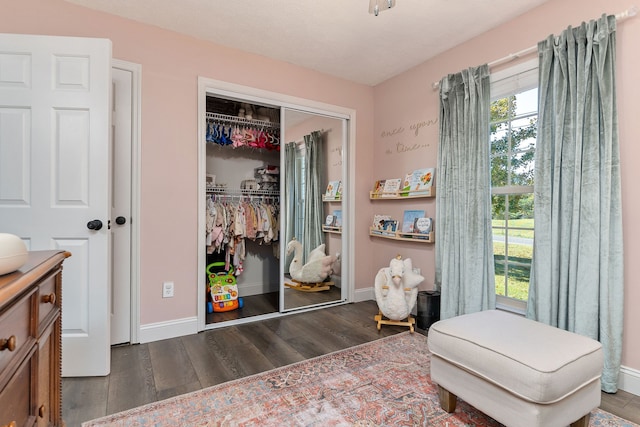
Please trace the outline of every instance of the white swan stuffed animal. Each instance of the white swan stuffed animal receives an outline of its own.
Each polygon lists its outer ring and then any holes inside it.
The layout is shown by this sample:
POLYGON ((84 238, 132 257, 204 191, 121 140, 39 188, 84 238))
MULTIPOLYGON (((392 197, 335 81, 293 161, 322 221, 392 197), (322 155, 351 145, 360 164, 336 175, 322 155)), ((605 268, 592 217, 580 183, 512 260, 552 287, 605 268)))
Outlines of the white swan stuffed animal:
POLYGON ((390 261, 390 266, 380 269, 376 276, 374 289, 377 303, 381 313, 389 319, 399 321, 407 318, 416 303, 418 285, 424 280, 423 276, 413 272, 412 266, 412 262, 410 258, 403 260, 398 256, 390 261))
POLYGON ((318 283, 323 281, 332 273, 333 267, 336 257, 332 255, 324 255, 324 244, 313 250, 309 257, 310 259, 306 264, 302 265, 302 244, 294 238, 287 245, 287 255, 294 251, 294 257, 290 265, 289 272, 293 280, 303 283, 318 283), (322 255, 319 254, 322 249, 322 255))

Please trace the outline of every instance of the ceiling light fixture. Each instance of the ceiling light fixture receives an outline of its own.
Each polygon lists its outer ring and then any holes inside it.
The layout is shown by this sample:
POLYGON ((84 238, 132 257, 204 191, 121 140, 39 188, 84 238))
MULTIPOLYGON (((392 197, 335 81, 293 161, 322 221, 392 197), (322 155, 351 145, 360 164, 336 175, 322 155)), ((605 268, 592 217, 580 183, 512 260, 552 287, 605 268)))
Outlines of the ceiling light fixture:
POLYGON ((381 10, 389 9, 395 6, 397 0, 370 0, 369 7, 369 13, 373 14, 377 17, 381 10))

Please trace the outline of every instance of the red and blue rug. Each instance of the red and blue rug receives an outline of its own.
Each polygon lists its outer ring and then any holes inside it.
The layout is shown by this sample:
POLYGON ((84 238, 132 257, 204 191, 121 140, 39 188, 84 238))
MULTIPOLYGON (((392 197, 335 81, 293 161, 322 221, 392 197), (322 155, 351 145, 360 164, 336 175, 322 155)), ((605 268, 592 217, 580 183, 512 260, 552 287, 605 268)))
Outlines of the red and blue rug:
MULTIPOLYGON (((448 414, 439 407, 437 388, 430 380, 430 357, 425 336, 407 332, 298 363, 129 410, 84 423, 83 427, 114 426, 140 427, 157 426, 342 426, 502 426, 459 399, 455 413, 448 414)), ((597 408, 591 415, 590 426, 639 426, 597 408)))

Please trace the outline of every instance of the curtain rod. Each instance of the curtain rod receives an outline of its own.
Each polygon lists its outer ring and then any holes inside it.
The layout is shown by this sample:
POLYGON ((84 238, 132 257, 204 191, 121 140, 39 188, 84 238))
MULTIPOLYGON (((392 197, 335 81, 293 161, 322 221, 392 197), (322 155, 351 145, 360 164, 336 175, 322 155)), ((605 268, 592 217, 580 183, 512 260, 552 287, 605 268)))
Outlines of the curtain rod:
MULTIPOLYGON (((488 64, 489 68, 504 64, 514 60, 531 54, 537 51, 537 45, 509 54, 506 56, 490 62, 488 64)), ((639 9, 634 5, 628 9, 615 15, 616 21, 621 22, 629 18, 636 16, 639 9)), ((438 81, 431 84, 433 89, 434 90, 438 89, 440 82, 438 81)))

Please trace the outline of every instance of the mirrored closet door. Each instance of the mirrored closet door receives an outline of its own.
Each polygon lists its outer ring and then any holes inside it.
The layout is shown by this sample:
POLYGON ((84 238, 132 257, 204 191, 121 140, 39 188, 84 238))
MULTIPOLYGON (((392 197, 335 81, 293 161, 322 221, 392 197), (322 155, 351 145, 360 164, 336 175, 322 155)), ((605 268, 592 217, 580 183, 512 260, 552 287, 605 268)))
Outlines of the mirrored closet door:
POLYGON ((281 238, 282 250, 281 307, 281 312, 333 303, 346 300, 346 291, 342 281, 344 269, 342 263, 347 250, 343 245, 346 239, 346 224, 343 205, 346 186, 346 177, 343 153, 347 152, 347 120, 317 113, 283 107, 281 119, 283 139, 281 148, 282 182, 282 217, 281 238))

